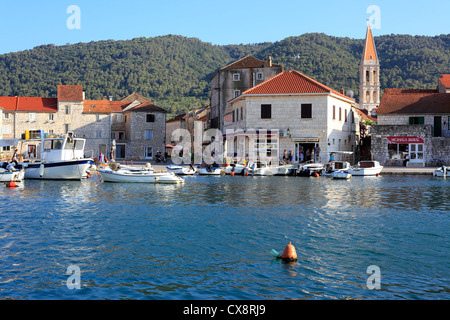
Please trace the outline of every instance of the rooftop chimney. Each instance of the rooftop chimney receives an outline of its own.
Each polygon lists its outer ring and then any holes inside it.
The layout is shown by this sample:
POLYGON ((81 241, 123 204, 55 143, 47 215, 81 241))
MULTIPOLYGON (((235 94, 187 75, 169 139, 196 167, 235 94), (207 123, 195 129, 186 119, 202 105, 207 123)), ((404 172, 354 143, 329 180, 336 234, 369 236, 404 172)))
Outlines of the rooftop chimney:
POLYGON ((343 92, 345 92, 343 87, 341 87, 340 92, 340 93, 344 95, 345 93, 343 92))
POLYGON ((272 67, 272 58, 273 57, 269 56, 264 60, 264 66, 267 67, 272 67))

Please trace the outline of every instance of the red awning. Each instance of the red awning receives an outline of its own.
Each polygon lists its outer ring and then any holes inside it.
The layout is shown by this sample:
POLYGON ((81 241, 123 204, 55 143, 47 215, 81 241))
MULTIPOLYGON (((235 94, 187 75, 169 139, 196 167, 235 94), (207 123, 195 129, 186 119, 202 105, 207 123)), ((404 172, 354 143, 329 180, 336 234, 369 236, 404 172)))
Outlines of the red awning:
POLYGON ((418 143, 424 143, 424 142, 423 138, 417 137, 387 137, 388 143, 403 144, 408 144, 413 143, 411 144, 418 143))
POLYGON ((168 144, 164 147, 166 148, 170 148, 171 149, 175 148, 175 146, 168 144))

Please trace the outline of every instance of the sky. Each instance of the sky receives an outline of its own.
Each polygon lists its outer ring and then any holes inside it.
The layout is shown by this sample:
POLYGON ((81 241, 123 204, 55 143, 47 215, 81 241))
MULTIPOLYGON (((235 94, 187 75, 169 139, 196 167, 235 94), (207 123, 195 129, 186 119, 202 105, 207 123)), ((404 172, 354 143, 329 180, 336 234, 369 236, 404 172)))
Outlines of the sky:
POLYGON ((450 0, 429 0, 425 1, 411 0, 323 0, 319 1, 303 0, 239 0, 218 1, 214 0, 120 0, 51 0, 37 0, 10 1, 0 0, 0 54, 31 49, 36 46, 50 44, 61 45, 104 40, 127 40, 140 37, 152 37, 173 34, 196 38, 216 45, 243 44, 280 41, 287 37, 301 35, 305 33, 318 32, 334 36, 364 39, 367 21, 371 23, 374 36, 389 34, 404 34, 433 36, 450 33, 450 0))

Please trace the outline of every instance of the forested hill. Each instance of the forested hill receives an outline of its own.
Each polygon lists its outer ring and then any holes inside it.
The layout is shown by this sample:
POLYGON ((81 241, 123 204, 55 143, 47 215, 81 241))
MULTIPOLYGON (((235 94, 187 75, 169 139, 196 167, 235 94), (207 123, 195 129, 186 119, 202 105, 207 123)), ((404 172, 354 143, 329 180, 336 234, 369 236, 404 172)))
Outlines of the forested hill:
MULTIPOLYGON (((209 79, 216 70, 249 54, 261 59, 271 55, 274 62, 283 65, 286 70, 295 69, 337 90, 342 87, 346 90, 352 89, 358 95, 359 65, 363 48, 363 39, 355 39, 334 37, 323 34, 311 33, 273 43, 218 46, 203 42, 198 39, 174 35, 119 41, 110 40, 61 46, 45 45, 24 51, 0 55, 0 96, 12 95, 56 97, 57 84, 82 84, 86 92, 86 99, 100 99, 109 96, 119 100, 134 92, 151 98, 160 106, 168 110, 169 116, 183 112, 209 103, 209 79)), ((440 73, 450 73, 450 34, 432 37, 401 35, 389 35, 374 37, 381 66, 380 82, 382 88, 435 88, 440 73)))

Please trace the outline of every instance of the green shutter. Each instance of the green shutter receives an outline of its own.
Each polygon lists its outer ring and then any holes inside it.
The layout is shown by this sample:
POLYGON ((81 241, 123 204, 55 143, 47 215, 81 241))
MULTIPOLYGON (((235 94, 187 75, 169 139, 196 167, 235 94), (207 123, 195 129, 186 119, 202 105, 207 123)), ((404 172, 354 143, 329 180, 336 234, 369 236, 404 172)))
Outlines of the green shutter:
POLYGON ((413 117, 409 117, 409 123, 410 125, 414 124, 414 118, 413 117))
POLYGON ((418 117, 418 124, 424 124, 424 117, 418 117))

